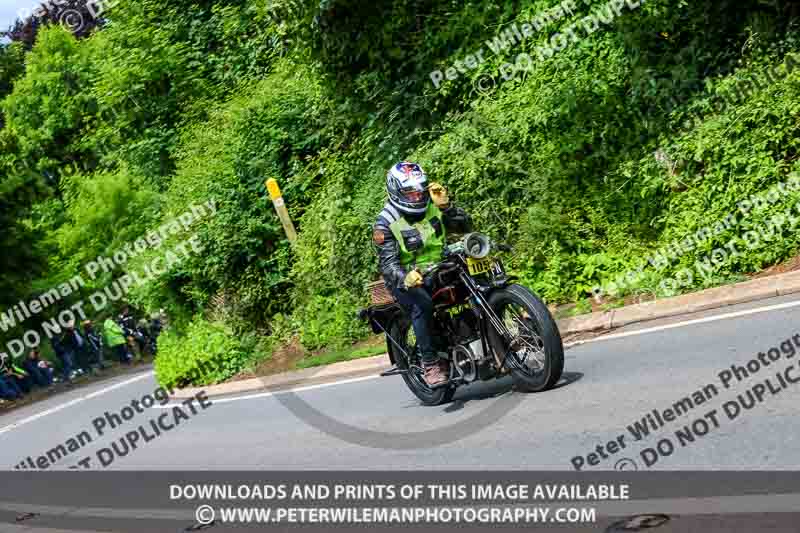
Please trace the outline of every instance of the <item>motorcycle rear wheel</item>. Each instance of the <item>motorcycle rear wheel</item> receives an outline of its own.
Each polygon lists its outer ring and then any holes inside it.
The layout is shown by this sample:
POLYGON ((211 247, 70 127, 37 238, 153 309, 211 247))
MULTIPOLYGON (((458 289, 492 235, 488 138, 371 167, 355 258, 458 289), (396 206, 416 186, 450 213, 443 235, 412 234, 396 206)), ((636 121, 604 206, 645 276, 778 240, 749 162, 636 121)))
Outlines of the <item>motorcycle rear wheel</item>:
POLYGON ((515 384, 518 389, 525 392, 539 392, 547 390, 555 386, 562 376, 564 364, 563 343, 556 323, 546 305, 534 294, 524 286, 515 284, 493 292, 489 298, 489 304, 513 335, 517 343, 517 350, 509 350, 509 346, 491 326, 490 333, 492 345, 501 361, 506 356, 513 359, 506 361, 506 366, 510 369, 515 384))
POLYGON ((390 342, 391 351, 398 368, 411 371, 402 375, 404 381, 412 393, 426 406, 437 406, 451 401, 455 393, 455 387, 447 386, 431 389, 425 381, 422 371, 422 364, 416 346, 416 342, 411 324, 407 322, 395 321, 391 326, 389 332, 392 337, 411 358, 410 365, 407 357, 395 346, 390 342))

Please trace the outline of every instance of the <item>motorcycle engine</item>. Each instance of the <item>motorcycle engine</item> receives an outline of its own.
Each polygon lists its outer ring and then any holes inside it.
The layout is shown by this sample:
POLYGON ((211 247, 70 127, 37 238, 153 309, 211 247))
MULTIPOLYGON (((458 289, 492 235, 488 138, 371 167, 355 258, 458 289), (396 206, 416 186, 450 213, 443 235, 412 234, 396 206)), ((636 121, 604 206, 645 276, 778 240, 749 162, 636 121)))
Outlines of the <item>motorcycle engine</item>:
POLYGON ((453 361, 456 374, 466 382, 471 382, 477 379, 487 379, 494 374, 492 367, 492 359, 484 352, 482 340, 479 335, 479 318, 474 309, 467 308, 452 317, 455 340, 453 344, 451 360, 453 361))
POLYGON ((457 377, 468 383, 476 380, 478 376, 478 363, 469 345, 458 345, 452 348, 451 360, 457 377))
POLYGON ((457 340, 456 344, 465 344, 476 338, 478 334, 478 317, 473 309, 467 308, 452 317, 454 328, 454 334, 457 340))
POLYGON ((486 380, 494 376, 495 372, 492 363, 494 362, 484 354, 481 338, 478 338, 467 344, 461 344, 457 345, 452 348, 451 359, 456 376, 461 378, 466 382, 476 381, 478 379, 486 380))

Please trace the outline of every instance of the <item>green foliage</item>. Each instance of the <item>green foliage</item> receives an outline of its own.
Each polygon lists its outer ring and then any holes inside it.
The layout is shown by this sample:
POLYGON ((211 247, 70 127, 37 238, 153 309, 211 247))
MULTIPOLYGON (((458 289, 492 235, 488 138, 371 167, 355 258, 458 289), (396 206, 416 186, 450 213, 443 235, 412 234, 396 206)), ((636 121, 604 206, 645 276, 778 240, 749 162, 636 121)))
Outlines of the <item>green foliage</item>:
POLYGON ((186 129, 177 152, 177 171, 167 192, 165 218, 187 210, 193 202, 202 203, 213 197, 218 205, 218 214, 193 228, 208 252, 188 266, 182 281, 174 280, 169 289, 174 290, 175 283, 181 282, 181 291, 194 293, 203 305, 213 294, 226 294, 235 302, 240 316, 263 324, 268 316, 292 307, 285 295, 290 284, 291 254, 281 226, 266 195, 264 182, 269 177, 280 177, 286 195, 301 209, 315 191, 314 174, 304 174, 306 164, 329 138, 336 125, 326 126, 321 119, 327 105, 310 72, 286 62, 262 82, 242 86, 238 94, 218 110, 212 113, 208 121, 186 129))
POLYGON ((311 350, 320 348, 328 345, 337 347, 364 337, 367 332, 367 326, 354 320, 358 307, 350 298, 344 298, 340 295, 330 297, 316 296, 309 302, 304 305, 299 313, 295 313, 296 326, 300 336, 300 340, 304 347, 311 350))
POLYGON ((26 57, 25 75, 15 81, 13 92, 2 101, 2 111, 6 121, 6 134, 13 138, 16 152, 13 156, 18 167, 46 175, 54 184, 62 173, 93 168, 94 155, 80 146, 80 138, 94 104, 93 98, 87 93, 93 73, 90 47, 81 45, 69 32, 55 25, 40 32, 37 45, 26 57))
MULTIPOLYGON (((0 98, 3 98, 11 92, 15 81, 24 73, 24 50, 21 44, 17 43, 0 44, 0 98)), ((3 122, 0 122, 1 127, 3 122)))
POLYGON ((0 278, 0 304, 3 308, 14 304, 28 293, 34 280, 43 273, 44 269, 42 258, 31 244, 42 237, 25 218, 30 204, 38 197, 41 185, 33 176, 0 176, 0 237, 0 270, 3 274, 0 278))
POLYGON ((168 388, 192 385, 200 386, 219 382, 234 376, 248 363, 253 345, 252 338, 245 341, 235 336, 222 325, 211 323, 199 317, 195 318, 181 335, 172 328, 159 337, 157 356, 154 365, 158 380, 161 385, 168 388))
POLYGON ((386 353, 386 347, 384 343, 376 346, 368 346, 356 349, 343 349, 325 353, 321 355, 306 358, 298 362, 296 366, 301 369, 327 365, 339 362, 341 362, 379 355, 386 353))
POLYGON ((98 64, 99 72, 91 91, 97 100, 96 125, 86 143, 113 160, 118 157, 147 174, 165 178, 175 171, 172 157, 180 125, 203 120, 211 101, 224 97, 241 79, 266 73, 272 61, 274 45, 267 32, 258 31, 258 24, 264 20, 248 2, 200 2, 172 2, 168 5, 153 0, 121 3, 114 11, 114 23, 93 38, 93 46, 102 57, 98 64))
MULTIPOLYGON (((79 41, 61 28, 45 28, 23 60, 20 47, 0 47, 0 109, 7 123, 0 131, 0 221, 8 229, 0 239, 3 260, 0 290, 8 301, 73 276, 84 263, 213 198, 219 210, 167 244, 173 247, 194 234, 204 249, 129 295, 142 309, 168 308, 177 328, 164 339, 167 354, 157 366, 160 379, 176 384, 206 359, 216 361, 199 381, 221 380, 282 341, 295 338, 307 349, 342 345, 367 335, 367 327, 355 319, 355 310, 366 303, 363 285, 378 276, 369 231, 384 200, 385 169, 400 159, 417 159, 473 216, 478 228, 515 246, 506 266, 550 302, 581 301, 598 286, 614 284, 629 271, 641 272, 620 287, 621 294, 665 295, 722 283, 794 255, 800 242, 788 226, 769 245, 748 248, 708 273, 675 288, 664 283, 742 233, 762 227, 774 213, 760 210, 659 270, 643 263, 658 250, 734 212, 739 201, 785 179, 798 165, 800 78, 797 70, 724 105, 750 79, 799 52, 797 6, 794 2, 650 0, 586 35, 546 59, 536 53, 553 35, 606 5, 606 0, 577 1, 577 11, 505 51, 490 52, 487 42, 516 22, 518 27, 559 1, 490 2, 326 0, 322 2, 215 0, 119 2, 102 28, 79 41), (264 189, 265 178, 278 178, 300 238, 290 247, 264 189), (486 61, 435 87, 428 74, 481 49, 486 61), (505 81, 497 72, 523 51, 535 58, 532 69, 505 81), (177 356, 195 335, 206 340, 185 363, 177 356), (254 349, 254 335, 270 336, 254 349), (488 75, 496 83, 477 91, 488 75)), ((155 256, 148 251, 120 271, 139 269, 155 256)), ((787 210, 797 198, 786 197, 772 209, 787 210)))
MULTIPOLYGON (((99 173, 89 176, 76 175, 67 177, 62 185, 66 220, 53 234, 59 250, 59 260, 52 259, 50 264, 62 272, 81 272, 86 264, 101 256, 109 257, 146 234, 159 212, 159 194, 151 189, 144 178, 132 174, 123 168, 115 172, 99 173)), ((111 280, 112 274, 97 277, 95 283, 102 287, 111 280)), ((119 275, 121 271, 113 273, 119 275)))

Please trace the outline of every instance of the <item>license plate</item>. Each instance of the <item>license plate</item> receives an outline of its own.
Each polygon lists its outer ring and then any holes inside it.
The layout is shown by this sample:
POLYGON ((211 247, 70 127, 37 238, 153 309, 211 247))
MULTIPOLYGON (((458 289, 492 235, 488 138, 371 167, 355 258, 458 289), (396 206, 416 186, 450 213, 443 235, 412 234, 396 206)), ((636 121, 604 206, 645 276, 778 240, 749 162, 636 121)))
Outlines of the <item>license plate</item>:
POLYGON ((470 275, 478 275, 490 271, 494 263, 494 261, 490 259, 479 259, 467 258, 467 264, 470 275))
POLYGON ((494 278, 505 278, 505 271, 503 266, 500 260, 494 261, 492 266, 491 273, 494 278))

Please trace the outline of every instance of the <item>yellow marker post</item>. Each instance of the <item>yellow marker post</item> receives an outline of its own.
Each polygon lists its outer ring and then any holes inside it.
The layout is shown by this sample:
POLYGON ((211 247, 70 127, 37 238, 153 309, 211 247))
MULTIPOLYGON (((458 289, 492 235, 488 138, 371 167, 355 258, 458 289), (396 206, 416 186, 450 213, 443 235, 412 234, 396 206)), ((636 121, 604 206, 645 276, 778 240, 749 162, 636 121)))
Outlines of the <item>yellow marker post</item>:
POLYGON ((297 238, 296 230, 292 222, 277 182, 274 178, 271 178, 266 181, 266 186, 278 216, 282 224, 288 239, 292 245, 294 244, 297 238))

